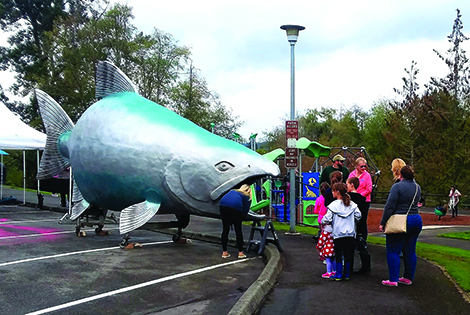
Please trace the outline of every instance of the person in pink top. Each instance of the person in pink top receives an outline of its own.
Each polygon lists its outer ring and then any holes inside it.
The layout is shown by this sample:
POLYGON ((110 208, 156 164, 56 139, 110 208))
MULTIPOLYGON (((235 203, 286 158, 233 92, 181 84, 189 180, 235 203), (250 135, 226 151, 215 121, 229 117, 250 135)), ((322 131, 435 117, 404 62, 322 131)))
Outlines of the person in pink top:
POLYGON ((367 170, 367 161, 362 157, 358 157, 355 162, 355 169, 350 174, 348 178, 355 177, 359 178, 359 186, 356 191, 366 198, 366 202, 370 204, 371 200, 372 186, 372 179, 370 174, 367 170))
POLYGON ((325 182, 321 184, 320 189, 320 196, 316 199, 314 209, 314 213, 319 215, 318 216, 318 222, 321 227, 321 220, 326 213, 327 212, 327 208, 325 205, 325 200, 324 195, 326 192, 326 190, 331 186, 327 183, 325 182))

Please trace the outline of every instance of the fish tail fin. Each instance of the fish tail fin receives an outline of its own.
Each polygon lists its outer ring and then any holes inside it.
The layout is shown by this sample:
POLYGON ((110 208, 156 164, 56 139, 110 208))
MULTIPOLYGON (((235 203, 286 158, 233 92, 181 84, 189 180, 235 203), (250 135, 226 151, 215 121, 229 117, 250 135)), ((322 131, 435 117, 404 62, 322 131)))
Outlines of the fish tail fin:
POLYGON ((59 150, 60 136, 66 132, 69 132, 73 129, 74 125, 66 113, 57 102, 46 93, 36 88, 35 93, 38 103, 40 112, 46 131, 47 136, 45 149, 41 159, 37 179, 48 179, 58 174, 70 166, 70 158, 62 156, 59 150))
POLYGON ((95 94, 97 99, 103 98, 109 95, 121 92, 133 92, 138 94, 138 89, 130 79, 117 67, 112 63, 108 61, 100 61, 97 66, 96 79, 96 90, 95 94))

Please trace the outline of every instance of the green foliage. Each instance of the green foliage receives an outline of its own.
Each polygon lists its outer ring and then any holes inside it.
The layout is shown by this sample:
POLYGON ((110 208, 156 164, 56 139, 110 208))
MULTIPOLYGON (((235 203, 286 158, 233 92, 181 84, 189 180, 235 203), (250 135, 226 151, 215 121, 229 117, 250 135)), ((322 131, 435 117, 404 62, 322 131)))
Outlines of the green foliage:
POLYGON ((468 100, 470 95, 470 87, 469 83, 470 77, 470 68, 469 61, 465 54, 465 52, 460 45, 469 38, 462 33, 463 25, 461 18, 460 10, 456 8, 457 16, 454 22, 452 33, 448 37, 448 41, 453 44, 446 52, 446 56, 434 49, 434 51, 440 59, 444 61, 448 67, 449 73, 443 78, 431 78, 431 84, 439 89, 444 89, 449 92, 453 96, 462 101, 468 100))
MULTIPOLYGON (((23 151, 8 150, 9 155, 3 157, 6 170, 7 174, 6 183, 4 184, 18 187, 23 187, 23 151)), ((25 151, 26 183, 26 187, 37 187, 36 175, 37 173, 37 166, 36 151, 25 151)))
POLYGON ((470 241, 470 231, 466 231, 468 232, 461 232, 451 233, 439 234, 438 237, 450 238, 457 239, 465 240, 470 241))
POLYGON ((242 125, 238 121, 238 117, 233 117, 231 109, 226 109, 221 102, 217 93, 210 91, 205 80, 198 76, 196 69, 191 66, 190 69, 188 79, 180 82, 170 91, 170 102, 169 107, 183 117, 210 131, 212 130, 211 123, 214 123, 214 133, 221 136, 231 139, 233 133, 242 125))

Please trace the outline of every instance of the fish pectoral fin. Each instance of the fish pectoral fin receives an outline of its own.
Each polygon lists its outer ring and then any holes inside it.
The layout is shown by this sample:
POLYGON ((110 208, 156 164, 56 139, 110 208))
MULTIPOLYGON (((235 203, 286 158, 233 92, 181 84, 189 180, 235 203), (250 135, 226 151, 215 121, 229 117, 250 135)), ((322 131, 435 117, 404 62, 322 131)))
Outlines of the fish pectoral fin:
POLYGON ((154 192, 149 195, 149 192, 147 195, 147 200, 143 202, 135 204, 126 208, 121 212, 120 219, 119 230, 120 228, 120 234, 124 234, 136 229, 143 225, 151 219, 157 212, 161 205, 157 192, 154 192))
POLYGON ((82 198, 82 200, 74 205, 72 209, 72 213, 70 217, 70 220, 74 220, 76 219, 87 210, 90 205, 87 201, 82 198))
POLYGON ((75 178, 73 178, 72 185, 73 185, 72 192, 72 201, 74 204, 77 203, 82 202, 80 201, 84 200, 84 199, 78 186, 75 181, 75 178))

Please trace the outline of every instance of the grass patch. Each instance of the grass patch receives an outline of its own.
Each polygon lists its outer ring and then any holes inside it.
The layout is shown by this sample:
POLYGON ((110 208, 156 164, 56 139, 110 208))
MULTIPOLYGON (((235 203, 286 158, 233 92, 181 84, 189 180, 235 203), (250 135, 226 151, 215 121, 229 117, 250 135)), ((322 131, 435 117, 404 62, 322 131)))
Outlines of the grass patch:
POLYGON ((470 277, 468 276, 470 273, 470 251, 444 246, 420 243, 418 241, 417 250, 418 256, 432 261, 443 267, 462 289, 470 293, 470 277))
MULTIPOLYGON (((7 188, 17 190, 22 193, 23 192, 23 188, 21 187, 9 186, 5 186, 5 185, 2 187, 7 188)), ((26 188, 25 191, 37 193, 37 189, 32 189, 26 188)), ((51 192, 41 191, 40 192, 41 194, 46 195, 52 195, 52 193, 51 192)), ((5 195, 5 192, 4 193, 5 195)))
MULTIPOLYGON (((300 233, 310 235, 317 235, 318 233, 318 228, 307 226, 295 225, 295 230, 300 233)), ((290 231, 290 224, 281 222, 272 221, 274 228, 278 231, 286 231, 284 232, 290 231)), ((253 222, 248 222, 246 221, 242 224, 251 226, 253 222)), ((264 225, 263 221, 261 224, 264 225)))
POLYGON ((470 240, 470 231, 466 231, 468 232, 464 232, 448 233, 436 235, 439 237, 449 238, 465 240, 470 240))

